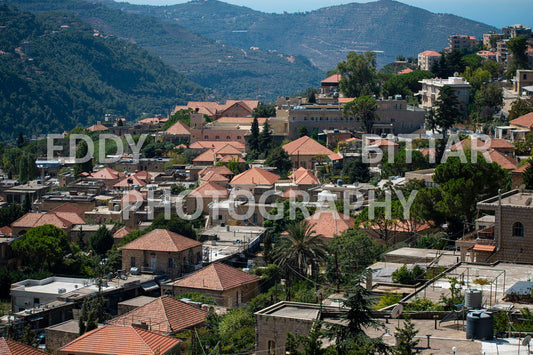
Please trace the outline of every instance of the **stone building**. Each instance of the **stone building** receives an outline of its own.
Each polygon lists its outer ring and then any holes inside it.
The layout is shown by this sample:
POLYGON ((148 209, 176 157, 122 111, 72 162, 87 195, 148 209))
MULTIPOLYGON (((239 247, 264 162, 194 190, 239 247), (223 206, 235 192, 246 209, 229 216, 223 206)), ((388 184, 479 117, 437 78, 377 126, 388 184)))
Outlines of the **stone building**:
POLYGON ((339 324, 339 315, 346 310, 338 307, 329 307, 317 304, 313 304, 283 301, 255 313, 256 319, 256 353, 263 353, 275 355, 284 355, 288 332, 294 335, 307 335, 314 323, 319 321, 330 322, 334 320, 339 324))
POLYGON ((178 277, 184 273, 193 271, 198 264, 202 262, 202 243, 170 231, 161 229, 157 229, 121 247, 122 255, 122 269, 126 270, 130 270, 135 267, 141 272, 154 273, 163 273, 171 277, 178 277))
POLYGON ((213 298, 219 306, 230 307, 236 307, 251 300, 259 294, 259 277, 221 263, 217 262, 181 279, 162 285, 162 292, 171 294, 177 296, 184 293, 195 292, 213 298))
POLYGON ((425 79, 418 82, 422 84, 421 90, 417 94, 421 99, 421 108, 428 109, 435 107, 435 104, 439 97, 440 90, 445 86, 448 86, 452 88, 458 100, 458 108, 461 113, 466 116, 469 102, 469 92, 471 87, 467 80, 461 77, 451 77, 447 79, 425 79))
POLYGON ((486 211, 493 216, 493 222, 456 241, 456 245, 461 249, 461 261, 466 261, 482 263, 490 263, 498 261, 532 263, 533 259, 533 219, 531 218, 533 210, 533 192, 524 190, 514 190, 477 203, 477 210, 486 211))

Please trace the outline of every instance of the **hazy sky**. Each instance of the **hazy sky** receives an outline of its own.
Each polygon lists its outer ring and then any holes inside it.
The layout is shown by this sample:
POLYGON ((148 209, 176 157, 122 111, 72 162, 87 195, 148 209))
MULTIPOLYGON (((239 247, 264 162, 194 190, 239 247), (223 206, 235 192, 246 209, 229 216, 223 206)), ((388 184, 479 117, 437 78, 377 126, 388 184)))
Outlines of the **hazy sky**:
MULTIPOLYGON (((533 26, 533 0, 400 0, 404 3, 426 9, 432 12, 441 13, 449 13, 481 22, 501 28, 501 27, 518 23, 529 26, 533 26)), ((369 2, 365 0, 221 0, 230 3, 245 6, 257 10, 265 12, 274 12, 279 13, 285 11, 289 12, 308 11, 323 7, 349 3, 354 2, 369 2)), ((127 2, 134 4, 163 5, 168 5, 188 2, 188 0, 128 0, 127 2)))

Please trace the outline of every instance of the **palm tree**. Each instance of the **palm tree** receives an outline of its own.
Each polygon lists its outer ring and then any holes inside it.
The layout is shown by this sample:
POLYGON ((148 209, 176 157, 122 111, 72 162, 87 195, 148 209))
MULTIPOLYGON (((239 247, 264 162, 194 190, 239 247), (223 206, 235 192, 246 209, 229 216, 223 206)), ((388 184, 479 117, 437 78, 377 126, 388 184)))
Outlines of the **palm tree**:
POLYGON ((325 249, 325 245, 321 238, 323 236, 317 234, 313 229, 314 225, 303 219, 302 221, 291 224, 288 228, 286 234, 282 234, 279 241, 276 243, 274 251, 274 259, 275 263, 287 271, 292 270, 298 272, 301 276, 306 276, 310 265, 313 275, 318 269, 318 265, 319 261, 324 259, 326 254, 325 249))

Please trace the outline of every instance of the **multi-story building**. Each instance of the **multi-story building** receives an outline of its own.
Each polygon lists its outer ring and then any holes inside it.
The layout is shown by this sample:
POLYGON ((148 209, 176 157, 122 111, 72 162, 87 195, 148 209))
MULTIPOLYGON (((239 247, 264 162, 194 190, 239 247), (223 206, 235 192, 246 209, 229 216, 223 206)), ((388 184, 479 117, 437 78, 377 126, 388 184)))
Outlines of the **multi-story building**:
POLYGON ((533 86, 533 70, 518 69, 516 73, 515 77, 513 78, 514 90, 516 93, 521 94, 523 90, 524 92, 524 87, 531 86, 533 86))
POLYGON ((505 38, 515 38, 521 36, 523 36, 527 38, 532 37, 531 27, 527 27, 520 24, 514 24, 516 25, 507 26, 502 29, 503 34, 505 38))
MULTIPOLYGON (((337 129, 341 130, 358 131, 364 130, 362 121, 358 121, 353 117, 347 117, 343 116, 343 104, 339 102, 336 104, 321 104, 303 105, 291 107, 288 111, 288 139, 298 139, 298 128, 303 125, 310 131, 316 128, 320 131, 337 129)), ((377 103, 378 108, 376 112, 379 119, 374 122, 373 131, 374 134, 389 133, 399 134, 400 133, 410 133, 418 129, 423 125, 425 112, 421 109, 409 106, 405 100, 399 98, 391 99, 379 99, 377 103)))
POLYGON ((420 70, 425 70, 430 71, 432 66, 435 62, 439 61, 442 56, 441 54, 435 51, 427 50, 418 54, 418 65, 420 70))
POLYGON ((476 38, 472 36, 455 34, 456 35, 451 35, 448 40, 449 47, 450 51, 454 50, 458 50, 467 49, 474 47, 478 42, 476 38))
POLYGON ((477 209, 481 211, 490 211, 492 223, 487 224, 482 228, 456 241, 456 245, 460 247, 462 261, 467 261, 485 263, 499 261, 531 263, 533 259, 533 220, 531 216, 533 209, 533 191, 513 190, 477 203, 477 209))
POLYGON ((469 104, 469 91, 471 87, 467 80, 461 77, 451 77, 447 79, 425 79, 418 82, 422 84, 422 89, 417 93, 421 98, 421 106, 425 109, 433 108, 439 96, 440 91, 444 86, 448 86, 452 88, 459 102, 458 108, 466 117, 468 102, 469 104))
POLYGON ((497 33, 493 31, 491 31, 488 33, 483 34, 483 46, 488 49, 492 49, 490 50, 496 49, 496 43, 499 41, 504 39, 504 35, 502 34, 497 33))

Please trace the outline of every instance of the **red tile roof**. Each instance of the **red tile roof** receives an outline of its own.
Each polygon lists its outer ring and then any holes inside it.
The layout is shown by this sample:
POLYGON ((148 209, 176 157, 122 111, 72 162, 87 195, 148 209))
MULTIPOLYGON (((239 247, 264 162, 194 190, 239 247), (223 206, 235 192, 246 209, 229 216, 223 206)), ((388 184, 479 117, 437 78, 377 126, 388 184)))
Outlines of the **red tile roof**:
POLYGON ((107 167, 95 172, 90 174, 89 178, 91 179, 104 180, 114 180, 125 176, 124 174, 117 171, 113 169, 107 167))
POLYGON ((173 286, 220 291, 228 290, 239 286, 260 281, 260 277, 250 274, 224 264, 217 262, 199 270, 190 275, 178 280, 173 283, 173 286))
POLYGON ((245 148, 245 145, 243 143, 235 141, 196 141, 198 142, 191 143, 189 147, 191 149, 207 149, 211 148, 216 149, 224 146, 228 144, 232 145, 234 147, 242 152, 245 148))
POLYGON ((173 125, 164 132, 171 135, 183 135, 190 136, 191 134, 190 127, 185 124, 186 123, 180 122, 179 121, 173 125))
POLYGON ((229 190, 213 182, 206 182, 198 187, 189 194, 188 197, 216 198, 223 199, 227 198, 229 195, 229 190))
POLYGON ((8 338, 0 337, 0 355, 39 355, 48 354, 45 352, 37 349, 31 346, 23 344, 8 338))
POLYGON ((198 326, 205 322, 207 312, 198 308, 169 296, 162 296, 140 307, 134 309, 107 322, 107 324, 128 326, 135 324, 146 323, 149 331, 165 334, 174 334, 189 328, 198 326))
POLYGON ((130 187, 134 185, 143 186, 147 185, 145 181, 138 178, 134 175, 126 177, 117 183, 112 186, 115 187, 130 187))
POLYGON ((162 120, 160 118, 154 117, 150 117, 152 118, 146 118, 138 121, 138 123, 145 124, 159 124, 162 120))
POLYGON ((234 174, 230 169, 225 166, 214 166, 210 167, 207 167, 201 170, 198 174, 201 178, 204 178, 210 172, 226 176, 233 176, 234 174))
POLYGON ((178 346, 181 340, 135 327, 127 326, 106 325, 93 330, 83 335, 57 350, 58 355, 73 353, 94 354, 136 355, 157 354, 163 355, 178 346))
POLYGON ((514 170, 513 169, 513 173, 516 173, 521 174, 525 172, 525 170, 531 166, 531 163, 527 163, 525 164, 514 170))
POLYGON ((125 194, 121 200, 122 203, 133 204, 137 202, 144 201, 146 201, 146 197, 140 192, 134 189, 132 189, 125 194))
POLYGON ((371 140, 369 141, 369 145, 374 145, 379 147, 390 146, 398 146, 398 143, 385 139, 381 138, 379 139, 371 140))
POLYGON ((319 211, 305 219, 312 225, 314 225, 313 229, 317 235, 321 235, 326 238, 332 238, 336 235, 340 234, 346 230, 354 227, 355 219, 335 211, 324 210, 326 211, 319 211))
POLYGON ((137 172, 133 175, 137 178, 146 182, 148 182, 152 179, 152 175, 145 170, 143 170, 138 172, 137 172))
POLYGON ((496 246, 494 245, 481 244, 477 243, 473 248, 474 251, 481 251, 488 252, 492 252, 495 250, 496 246))
POLYGON ((220 182, 227 183, 231 180, 230 179, 222 175, 212 171, 210 171, 202 177, 201 178, 203 181, 208 182, 220 182))
POLYGON ((233 161, 235 161, 239 163, 245 163, 246 161, 242 158, 240 154, 238 155, 227 155, 219 156, 218 162, 227 163, 233 161))
POLYGON ((329 157, 339 157, 335 153, 309 137, 305 136, 286 144, 282 148, 291 156, 307 156, 326 155, 329 157))
POLYGON ((321 81, 321 84, 337 84, 339 83, 341 79, 341 75, 339 74, 334 74, 321 81))
POLYGON ((235 176, 230 182, 231 185, 273 185, 280 177, 280 176, 257 167, 254 167, 240 174, 235 176))
POLYGON ((533 128, 533 112, 527 114, 510 121, 510 124, 530 129, 533 128))
POLYGON ((94 125, 87 128, 87 130, 93 132, 100 131, 104 131, 108 130, 108 127, 105 126, 100 124, 96 124, 98 125, 94 125))
POLYGON ((126 227, 123 227, 118 230, 113 234, 113 238, 116 239, 122 239, 128 234, 132 231, 131 229, 125 226, 126 227))
POLYGON ((85 220, 77 214, 72 212, 58 212, 50 211, 46 213, 28 213, 12 223, 11 227, 26 228, 28 229, 49 224, 53 225, 61 229, 66 229, 70 227, 75 224, 81 225, 86 224, 85 220))
POLYGON ((413 72, 413 69, 407 68, 406 68, 402 70, 397 73, 398 75, 405 74, 413 72))
POLYGON ((443 56, 441 54, 435 51, 427 50, 418 54, 420 55, 427 56, 432 56, 439 57, 443 56))
POLYGON ((318 179, 312 172, 307 169, 301 167, 295 171, 290 175, 288 177, 292 179, 298 185, 314 185, 319 184, 319 180, 318 179))
POLYGON ((12 236, 13 230, 9 226, 5 226, 0 228, 0 235, 7 236, 12 236))
POLYGON ((515 159, 496 150, 492 149, 488 152, 484 153, 484 155, 489 157, 491 162, 493 162, 497 163, 501 167, 506 170, 512 171, 516 169, 518 164, 518 163, 515 159))
POLYGON ((78 215, 79 217, 84 218, 85 212, 84 210, 73 204, 69 203, 65 203, 53 209, 52 211, 58 213, 58 212, 67 213, 74 213, 78 215))
POLYGON ((212 164, 215 164, 216 162, 216 154, 213 149, 210 149, 202 153, 192 160, 194 162, 208 162, 212 164))
POLYGON ((176 252, 203 245, 202 243, 170 231, 162 229, 156 229, 146 234, 123 246, 121 249, 136 250, 161 251, 176 252))
POLYGON ((226 144, 226 145, 219 147, 215 148, 215 152, 218 154, 225 155, 238 155, 240 156, 242 152, 230 144, 226 144))
MULTIPOLYGON (((476 149, 482 150, 495 149, 514 149, 514 145, 502 139, 491 139, 490 142, 485 142, 477 138, 476 139, 476 149)), ((472 142, 470 138, 467 138, 455 144, 450 147, 451 150, 457 150, 470 149, 472 145, 472 142)))

